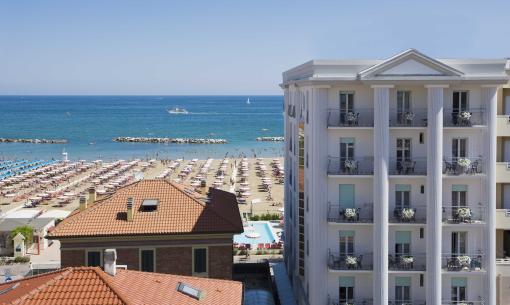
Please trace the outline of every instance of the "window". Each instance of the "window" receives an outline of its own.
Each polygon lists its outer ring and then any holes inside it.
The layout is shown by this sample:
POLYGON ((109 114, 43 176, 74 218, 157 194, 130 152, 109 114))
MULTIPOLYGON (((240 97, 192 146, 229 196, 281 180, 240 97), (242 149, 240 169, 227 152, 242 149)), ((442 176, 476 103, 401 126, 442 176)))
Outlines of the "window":
POLYGON ((398 138, 396 144, 396 154, 397 162, 400 162, 407 161, 411 160, 411 139, 407 138, 398 138))
POLYGON ((143 200, 140 210, 145 212, 158 210, 157 209, 159 201, 160 200, 154 199, 147 199, 143 200))
POLYGON ((339 250, 340 256, 353 255, 354 255, 354 238, 355 232, 353 231, 340 231, 339 234, 339 250))
POLYGON ((452 156, 454 161, 455 161, 460 158, 465 158, 467 155, 467 139, 465 138, 456 138, 452 139, 452 156))
POLYGON ((467 295, 467 278, 459 278, 455 277, 451 279, 451 299, 452 303, 458 303, 466 301, 467 295))
POLYGON ((395 187, 395 201, 396 209, 400 210, 404 208, 409 208, 410 206, 411 185, 403 185, 397 184, 395 187))
POLYGON ((102 262, 101 263, 102 253, 101 251, 87 251, 86 256, 87 254, 87 266, 94 267, 100 267, 102 262))
POLYGON ((462 111, 467 111, 468 109, 468 91, 454 91, 453 94, 453 113, 458 113, 462 111))
POLYGON ((339 184, 339 204, 341 209, 352 208, 356 207, 355 206, 355 185, 353 184, 339 184))
POLYGON ((409 91, 397 91, 397 115, 398 123, 401 124, 406 124, 408 123, 408 119, 406 117, 406 113, 412 112, 411 111, 411 92, 409 91))
POLYGON ((207 258, 207 248, 193 248, 193 274, 196 275, 203 275, 207 274, 208 270, 207 258))
POLYGON ((396 231, 395 252, 396 257, 400 256, 405 256, 410 254, 411 240, 411 231, 396 231))
POLYGON ((140 269, 141 271, 150 272, 154 272, 155 270, 155 253, 154 249, 141 249, 140 252, 140 269))
POLYGON ((406 304, 410 303, 411 299, 411 278, 409 277, 396 277, 395 282, 395 294, 396 304, 406 304))
POLYGON ((344 277, 339 277, 339 301, 341 304, 348 303, 353 303, 355 298, 354 293, 355 280, 354 277, 350 276, 342 276, 344 277))
POLYGON ((466 254, 467 246, 467 232, 452 232, 451 239, 451 251, 454 256, 457 255, 461 255, 466 254))
POLYGON ((354 111, 354 93, 352 92, 340 92, 340 124, 344 124, 348 123, 347 117, 347 113, 351 112, 352 114, 354 111))
POLYGON ((348 170, 346 166, 346 161, 349 160, 354 160, 355 140, 354 138, 340 138, 340 164, 342 172, 344 172, 348 170))

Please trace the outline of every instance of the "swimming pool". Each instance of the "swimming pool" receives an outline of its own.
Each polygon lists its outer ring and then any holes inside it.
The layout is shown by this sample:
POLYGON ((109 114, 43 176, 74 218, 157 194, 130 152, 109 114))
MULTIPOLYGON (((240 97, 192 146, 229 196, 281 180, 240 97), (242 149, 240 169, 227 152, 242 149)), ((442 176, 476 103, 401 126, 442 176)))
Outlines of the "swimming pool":
POLYGON ((244 244, 250 244, 255 246, 261 243, 273 243, 274 241, 278 242, 279 238, 273 233, 270 227, 270 223, 266 221, 251 221, 247 223, 251 225, 243 228, 245 232, 234 236, 234 242, 239 244, 243 243, 244 244), (246 236, 246 233, 253 231, 249 228, 252 227, 254 232, 258 233, 260 236, 256 238, 250 238, 246 236))

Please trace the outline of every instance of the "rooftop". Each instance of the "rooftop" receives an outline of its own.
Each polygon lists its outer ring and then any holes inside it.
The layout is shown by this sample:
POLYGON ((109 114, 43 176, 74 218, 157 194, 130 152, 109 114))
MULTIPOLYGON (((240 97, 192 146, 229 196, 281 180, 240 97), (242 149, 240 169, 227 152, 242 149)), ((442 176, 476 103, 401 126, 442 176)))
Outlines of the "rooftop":
POLYGON ((2 284, 0 284, 0 304, 39 305, 50 304, 54 305, 69 304, 78 305, 82 304, 109 305, 125 304, 129 305, 142 304, 165 305, 171 304, 190 305, 211 305, 215 304, 236 305, 242 305, 243 283, 233 281, 202 278, 143 272, 118 269, 116 276, 110 276, 98 267, 79 267, 77 268, 67 268, 2 284), (201 297, 198 299, 178 291, 177 287, 180 282, 201 291, 201 297))
POLYGON ((152 235, 208 234, 229 233, 241 233, 243 229, 235 195, 224 191, 213 189, 209 190, 210 203, 206 204, 202 196, 180 185, 163 180, 141 180, 119 189, 113 194, 97 201, 93 205, 82 211, 77 210, 63 221, 47 236, 51 239, 78 237, 152 235), (128 198, 133 198, 133 221, 127 221, 127 204, 128 198), (149 209, 141 206, 145 200, 158 203, 149 209))

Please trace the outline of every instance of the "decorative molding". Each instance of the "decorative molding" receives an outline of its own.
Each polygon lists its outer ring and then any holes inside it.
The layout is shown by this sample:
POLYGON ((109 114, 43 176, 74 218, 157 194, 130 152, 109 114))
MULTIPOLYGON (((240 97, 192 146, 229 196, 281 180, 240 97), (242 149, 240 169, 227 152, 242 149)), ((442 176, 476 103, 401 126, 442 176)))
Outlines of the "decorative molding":
POLYGON ((449 88, 449 85, 447 84, 430 84, 423 86, 428 89, 429 88, 449 88))
POLYGON ((375 89, 376 88, 388 88, 390 89, 395 87, 395 85, 391 84, 383 84, 379 85, 371 85, 371 88, 375 89))

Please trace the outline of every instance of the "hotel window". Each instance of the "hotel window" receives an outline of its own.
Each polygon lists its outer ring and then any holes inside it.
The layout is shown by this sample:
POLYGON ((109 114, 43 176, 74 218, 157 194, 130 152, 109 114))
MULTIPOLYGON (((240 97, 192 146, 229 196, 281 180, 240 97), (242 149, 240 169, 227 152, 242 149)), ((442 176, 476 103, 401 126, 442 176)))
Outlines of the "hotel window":
POLYGON ((395 187, 395 208, 400 211, 401 209, 410 207, 410 205, 411 185, 397 184, 395 187))
POLYGON ((452 185, 452 206, 455 207, 463 207, 467 206, 467 190, 468 186, 466 185, 452 185))
POLYGON ((355 232, 353 231, 340 231, 339 234, 339 250, 340 256, 349 255, 354 255, 354 240, 355 232))
POLYGON ((396 231, 395 252, 396 257, 409 255, 411 251, 410 246, 411 248, 411 231, 396 231))
POLYGON ((339 205, 342 210, 344 209, 351 208, 355 208, 355 185, 353 184, 339 184, 339 205))
POLYGON ((203 275, 207 274, 208 270, 207 269, 207 259, 208 257, 207 248, 193 248, 193 274, 196 275, 203 275))
POLYGON ((452 304, 455 304, 460 303, 466 301, 467 297, 467 278, 463 277, 455 277, 451 279, 451 298, 452 304))
POLYGON ((455 138, 453 139, 452 140, 452 157, 455 161, 460 158, 466 158, 467 156, 467 139, 465 138, 455 138))
POLYGON ((453 256, 466 254, 467 248, 467 232, 452 232, 451 237, 451 252, 453 256))
POLYGON ((341 276, 343 277, 339 277, 339 300, 340 304, 349 304, 354 303, 355 295, 354 297, 355 278, 352 276, 341 276))
POLYGON ((100 267, 101 265, 102 252, 100 251, 87 251, 86 256, 87 254, 87 266, 92 267, 100 267))
POLYGON ((411 277, 396 277, 395 282, 395 294, 396 304, 406 304, 410 303, 411 299, 411 277))
POLYGON ((154 249, 141 249, 140 252, 140 271, 150 272, 154 272, 155 270, 155 253, 154 249))
POLYGON ((408 119, 406 117, 406 113, 412 112, 411 111, 411 92, 409 91, 397 91, 397 115, 398 123, 400 124, 404 124, 408 123, 408 119))
POLYGON ((354 92, 340 92, 340 124, 344 124, 348 122, 347 117, 347 113, 352 112, 353 114, 354 110, 354 92))
POLYGON ((451 116, 453 125, 458 125, 462 123, 463 122, 461 118, 459 118, 459 113, 463 112, 464 111, 468 111, 468 92, 466 91, 454 91, 453 93, 452 110, 451 116))

